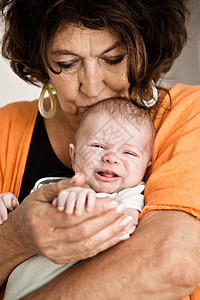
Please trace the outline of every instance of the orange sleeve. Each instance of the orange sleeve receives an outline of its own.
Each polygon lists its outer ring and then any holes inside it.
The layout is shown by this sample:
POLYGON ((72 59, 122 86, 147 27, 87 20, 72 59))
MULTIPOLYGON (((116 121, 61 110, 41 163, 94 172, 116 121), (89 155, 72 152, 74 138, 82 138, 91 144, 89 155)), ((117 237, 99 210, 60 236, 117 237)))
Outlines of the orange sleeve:
POLYGON ((151 210, 160 209, 175 209, 182 210, 191 214, 200 219, 200 86, 187 86, 178 84, 169 91, 172 99, 172 105, 170 110, 169 105, 169 96, 165 97, 156 113, 155 121, 154 122, 157 133, 154 145, 154 149, 152 162, 152 166, 149 172, 144 194, 145 198, 145 206, 140 216, 151 210))
POLYGON ((1 147, 0 156, 0 192, 10 192, 14 193, 17 198, 19 195, 22 179, 26 163, 28 152, 38 110, 37 107, 37 100, 30 102, 19 102, 10 104, 0 109, 0 120, 1 124, 0 129, 0 143, 1 147))
MULTIPOLYGON (((187 86, 179 84, 170 89, 170 93, 172 100, 171 110, 169 106, 170 101, 168 95, 160 104, 157 113, 153 116, 155 126, 157 133, 154 146, 152 165, 148 173, 144 195, 145 199, 145 206, 141 213, 140 217, 149 211, 159 209, 175 209, 187 212, 200 219, 200 86, 187 86)), ((191 295, 184 298, 183 300, 200 300, 200 286, 191 295)))

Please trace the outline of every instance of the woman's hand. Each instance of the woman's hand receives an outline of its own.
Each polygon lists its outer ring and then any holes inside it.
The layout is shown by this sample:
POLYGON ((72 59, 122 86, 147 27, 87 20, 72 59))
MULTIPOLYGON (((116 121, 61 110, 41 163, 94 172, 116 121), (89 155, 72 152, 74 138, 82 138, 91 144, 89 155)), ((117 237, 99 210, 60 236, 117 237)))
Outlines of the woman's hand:
POLYGON ((15 231, 15 242, 29 257, 36 254, 41 254, 48 258, 56 263, 67 263, 93 256, 102 251, 116 244, 122 240, 129 238, 129 235, 122 229, 131 221, 129 216, 128 221, 126 216, 122 215, 125 209, 125 205, 108 198, 104 198, 98 199, 92 212, 85 212, 82 216, 68 215, 64 212, 59 211, 51 203, 61 190, 70 186, 83 186, 85 182, 85 175, 79 175, 72 184, 68 179, 59 182, 55 184, 44 185, 36 191, 28 196, 16 210, 12 212, 9 217, 11 230, 15 231))
POLYGON ((192 216, 182 211, 170 210, 150 211, 141 218, 135 232, 128 241, 111 248, 100 255, 84 261, 64 272, 53 280, 24 298, 38 300, 43 298, 54 299, 69 299, 78 300, 82 299, 84 294, 86 300, 117 299, 139 299, 158 300, 181 299, 194 291, 200 281, 200 273, 199 269, 200 261, 200 222, 192 216))
POLYGON ((126 232, 130 235, 131 234, 135 231, 136 227, 138 224, 139 215, 139 211, 136 209, 130 208, 126 208, 125 212, 124 210, 124 215, 130 216, 129 217, 130 221, 128 225, 124 228, 125 232, 126 232))

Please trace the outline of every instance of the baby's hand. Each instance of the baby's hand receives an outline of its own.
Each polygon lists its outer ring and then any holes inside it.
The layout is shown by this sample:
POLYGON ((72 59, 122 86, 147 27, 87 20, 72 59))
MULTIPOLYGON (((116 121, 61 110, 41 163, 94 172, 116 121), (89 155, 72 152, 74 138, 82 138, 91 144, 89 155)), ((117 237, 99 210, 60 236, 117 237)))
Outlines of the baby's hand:
POLYGON ((57 199, 54 199, 52 203, 55 206, 61 211, 65 211, 67 214, 71 214, 75 213, 77 215, 81 215, 85 208, 89 213, 93 209, 95 204, 96 198, 96 194, 91 188, 79 187, 71 187, 67 189, 60 192, 57 199))
POLYGON ((138 223, 139 213, 140 212, 136 209, 131 208, 127 208, 124 213, 124 214, 129 216, 132 217, 133 220, 125 227, 124 226, 124 231, 129 234, 132 234, 135 230, 138 223))
POLYGON ((8 193, 4 193, 0 194, 0 224, 1 224, 7 220, 8 216, 8 208, 11 211, 19 205, 19 203, 15 196, 11 193, 7 192, 8 193))

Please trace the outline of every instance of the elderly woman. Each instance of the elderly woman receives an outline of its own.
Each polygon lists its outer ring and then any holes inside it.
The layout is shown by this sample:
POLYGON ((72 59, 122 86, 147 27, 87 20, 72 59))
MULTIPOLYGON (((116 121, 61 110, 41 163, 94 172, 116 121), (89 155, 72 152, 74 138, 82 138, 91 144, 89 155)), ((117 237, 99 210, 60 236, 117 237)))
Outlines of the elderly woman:
POLYGON ((44 286, 28 295, 23 299, 159 299, 197 299, 200 295, 197 287, 200 280, 200 224, 198 219, 200 215, 199 193, 200 167, 200 108, 199 104, 200 88, 178 85, 168 91, 160 88, 158 100, 153 92, 155 84, 163 74, 169 70, 175 59, 180 53, 186 41, 185 19, 187 14, 186 1, 182 0, 153 1, 97 0, 54 0, 48 1, 34 0, 0 0, 0 6, 6 22, 2 48, 4 57, 10 59, 12 69, 24 80, 35 84, 42 83, 43 87, 39 101, 15 103, 0 109, 1 128, 0 141, 1 146, 0 161, 1 192, 12 192, 21 202, 20 206, 11 213, 7 221, 0 228, 0 263, 1 267, 0 284, 4 285, 9 275, 17 265, 36 254, 40 254, 59 264, 86 259, 60 275, 44 286), (102 100, 117 97, 131 97, 138 105, 149 109, 157 132, 154 148, 152 166, 146 179, 145 197, 146 205, 142 212, 139 224, 134 234, 128 240, 121 242, 125 229, 121 224, 124 217, 123 212, 118 209, 119 205, 111 206, 109 197, 98 199, 94 210, 81 216, 69 216, 55 209, 51 203, 61 190, 72 185, 83 186, 85 182, 84 176, 45 186, 29 195, 31 189, 39 178, 47 176, 73 176, 67 146, 72 142, 80 121, 88 107, 102 100), (49 92, 49 97, 45 98, 45 91, 49 92))

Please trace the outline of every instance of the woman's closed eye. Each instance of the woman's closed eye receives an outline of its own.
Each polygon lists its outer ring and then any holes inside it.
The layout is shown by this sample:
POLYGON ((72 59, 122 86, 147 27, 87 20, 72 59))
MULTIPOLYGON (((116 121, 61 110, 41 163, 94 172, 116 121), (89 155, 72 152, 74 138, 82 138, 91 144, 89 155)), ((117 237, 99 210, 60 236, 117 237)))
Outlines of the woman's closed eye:
POLYGON ((122 62, 125 56, 126 55, 119 55, 121 56, 113 57, 102 57, 101 59, 106 63, 111 66, 114 65, 116 65, 122 62))
MULTIPOLYGON (((67 62, 63 61, 57 61, 56 63, 62 71, 63 70, 73 70, 73 68, 78 68, 80 64, 81 63, 82 63, 80 59, 74 59, 76 60, 71 60, 67 62)), ((120 64, 123 60, 125 56, 126 55, 119 55, 121 56, 109 57, 105 57, 99 58, 105 63, 110 66, 114 66, 120 64)))
POLYGON ((62 69, 68 70, 73 68, 74 67, 78 65, 79 61, 78 59, 73 61, 67 62, 56 62, 58 66, 62 69))

